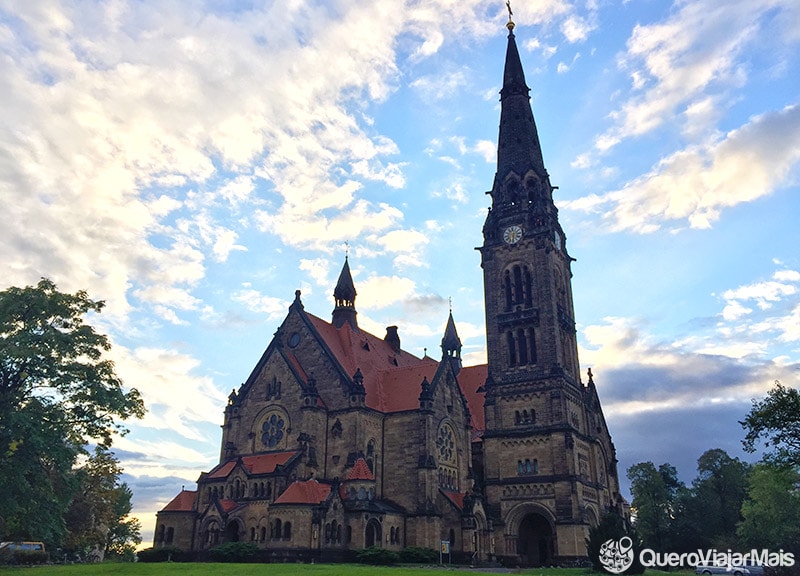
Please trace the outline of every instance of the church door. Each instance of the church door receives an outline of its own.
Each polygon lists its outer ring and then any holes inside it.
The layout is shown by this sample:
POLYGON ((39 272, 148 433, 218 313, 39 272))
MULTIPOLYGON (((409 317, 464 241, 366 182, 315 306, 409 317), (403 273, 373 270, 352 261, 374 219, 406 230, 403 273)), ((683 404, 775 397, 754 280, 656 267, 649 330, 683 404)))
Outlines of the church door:
POLYGON ((379 522, 372 518, 367 525, 365 535, 365 547, 381 546, 381 528, 379 522))
POLYGON ((542 566, 549 565, 553 559, 553 536, 552 529, 548 521, 542 516, 538 514, 527 514, 520 524, 518 538, 518 552, 523 563, 529 566, 542 566))
POLYGON ((225 542, 239 542, 239 524, 235 521, 231 521, 227 526, 225 532, 225 542))

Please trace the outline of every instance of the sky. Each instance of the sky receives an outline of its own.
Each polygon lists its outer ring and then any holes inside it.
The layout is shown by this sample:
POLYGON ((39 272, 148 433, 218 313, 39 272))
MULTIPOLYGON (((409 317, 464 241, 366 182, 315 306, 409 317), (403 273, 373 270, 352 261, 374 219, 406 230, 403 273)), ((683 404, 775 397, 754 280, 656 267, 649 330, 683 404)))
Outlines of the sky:
MULTIPOLYGON (((467 365, 485 362, 483 287, 478 252, 494 174, 508 14, 503 1, 445 0, 243 2, 231 0, 0 1, 0 256, 3 287, 31 285, 46 276, 66 292, 84 289, 107 305, 91 322, 110 337, 118 375, 142 393, 149 413, 115 442, 146 542, 152 542, 156 511, 219 461, 220 426, 227 394, 246 380, 300 288, 306 310, 329 320, 335 283, 347 250, 357 292, 358 325, 379 336, 396 323, 405 350, 436 355, 451 304, 467 365)), ((778 381, 796 388, 800 379, 800 195, 800 4, 795 0, 585 0, 516 0, 512 4, 515 31, 542 145, 570 255, 582 374, 591 367, 618 455, 620 476, 638 461, 669 462, 690 483, 702 452, 715 447, 751 461, 759 456, 742 453, 740 419, 778 381)))

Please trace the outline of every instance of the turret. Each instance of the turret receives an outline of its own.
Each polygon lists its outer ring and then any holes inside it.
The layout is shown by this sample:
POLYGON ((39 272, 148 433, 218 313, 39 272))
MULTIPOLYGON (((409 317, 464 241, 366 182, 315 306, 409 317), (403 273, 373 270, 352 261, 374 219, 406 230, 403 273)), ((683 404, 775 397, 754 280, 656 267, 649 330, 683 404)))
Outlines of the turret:
POLYGON ((332 324, 337 328, 341 328, 345 323, 349 323, 353 329, 357 329, 357 313, 355 307, 355 299, 357 294, 354 286, 347 255, 344 264, 339 276, 333 295, 335 302, 335 307, 332 314, 332 324))

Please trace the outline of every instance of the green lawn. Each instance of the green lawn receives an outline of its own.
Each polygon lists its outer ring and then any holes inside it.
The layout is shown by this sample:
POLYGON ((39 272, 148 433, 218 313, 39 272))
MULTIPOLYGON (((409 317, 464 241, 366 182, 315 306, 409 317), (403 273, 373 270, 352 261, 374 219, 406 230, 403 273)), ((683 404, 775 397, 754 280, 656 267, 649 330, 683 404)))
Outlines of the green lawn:
MULTIPOLYGON (((438 568, 396 567, 380 567, 350 564, 236 564, 202 563, 139 563, 135 564, 108 563, 102 564, 41 566, 32 568, 18 567, 0 567, 0 574, 11 576, 25 575, 36 576, 225 576, 230 575, 253 576, 438 576, 465 574, 488 574, 479 570, 450 568, 446 566, 438 568)), ((514 571, 514 573, 535 576, 586 576, 590 573, 583 569, 557 569, 530 569, 514 571)))

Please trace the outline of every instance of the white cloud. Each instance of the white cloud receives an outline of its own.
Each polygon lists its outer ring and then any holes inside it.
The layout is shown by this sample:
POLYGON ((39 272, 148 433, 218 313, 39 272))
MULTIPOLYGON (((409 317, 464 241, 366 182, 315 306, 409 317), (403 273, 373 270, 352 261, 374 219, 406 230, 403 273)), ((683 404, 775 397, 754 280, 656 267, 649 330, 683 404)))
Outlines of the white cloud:
POLYGON ((380 276, 374 275, 359 281, 358 288, 358 307, 366 310, 383 308, 407 299, 414 295, 416 287, 414 281, 408 278, 393 276, 380 276))
POLYGON ((659 127, 666 121, 679 122, 674 113, 683 107, 687 111, 683 123, 685 132, 691 133, 701 107, 708 105, 708 99, 730 87, 742 84, 746 80, 739 60, 744 49, 759 38, 758 32, 768 25, 768 14, 773 10, 792 11, 792 0, 768 0, 764 1, 734 0, 721 4, 712 0, 699 0, 680 4, 678 10, 665 22, 649 25, 637 25, 628 41, 626 53, 620 57, 620 67, 627 70, 633 79, 634 94, 622 103, 621 107, 611 115, 615 125, 595 141, 596 149, 602 153, 626 138, 641 136, 659 127))
POLYGON ((269 320, 277 320, 284 317, 290 303, 280 298, 265 295, 252 288, 244 288, 233 293, 231 297, 233 300, 242 304, 251 312, 267 314, 269 320))
POLYGON ((793 105, 778 111, 751 118, 750 122, 712 142, 690 147, 662 160, 651 172, 627 184, 620 190, 559 204, 565 208, 603 213, 603 218, 609 222, 611 231, 628 230, 640 233, 649 233, 660 229, 664 223, 685 221, 693 228, 710 228, 723 209, 767 195, 785 184, 800 160, 800 105, 793 105))
POLYGON ((592 25, 585 19, 575 15, 572 15, 563 21, 561 25, 561 31, 569 43, 575 43, 585 40, 589 34, 595 27, 592 25))
POLYGON ((225 394, 218 390, 211 379, 205 376, 196 376, 192 374, 199 366, 199 361, 193 357, 170 350, 144 347, 129 349, 117 344, 111 350, 117 373, 127 386, 138 389, 147 409, 145 417, 134 426, 167 431, 186 439, 204 441, 210 440, 201 430, 203 425, 209 423, 217 424, 220 412, 225 403, 225 394))

